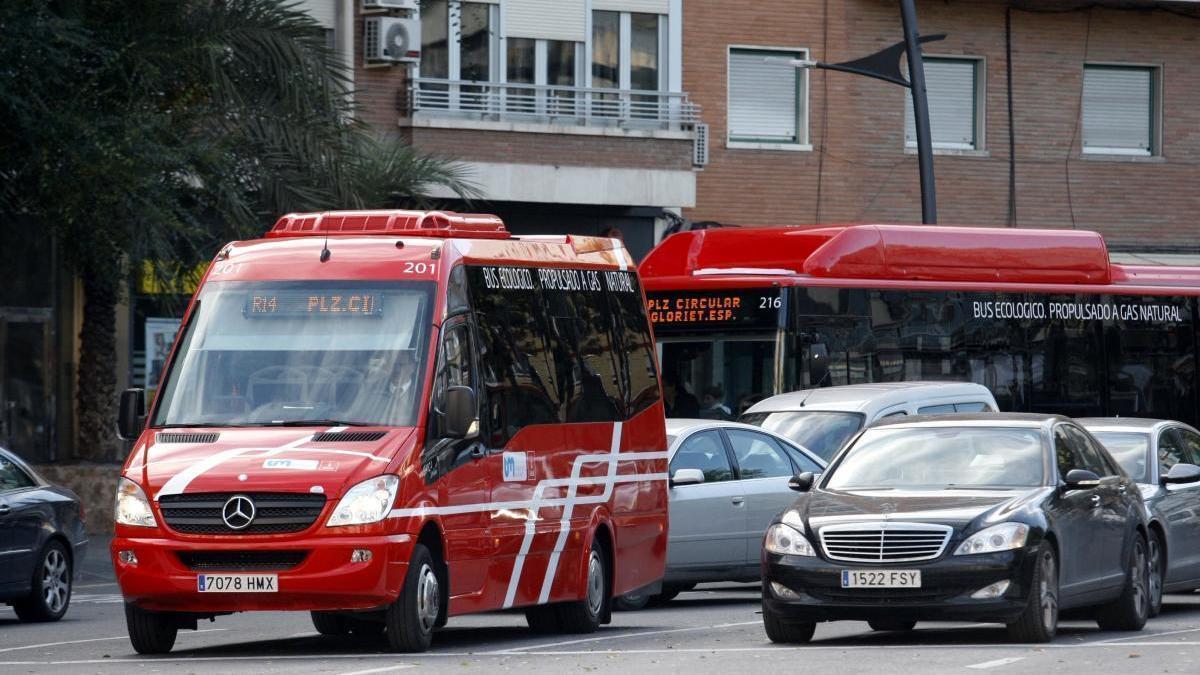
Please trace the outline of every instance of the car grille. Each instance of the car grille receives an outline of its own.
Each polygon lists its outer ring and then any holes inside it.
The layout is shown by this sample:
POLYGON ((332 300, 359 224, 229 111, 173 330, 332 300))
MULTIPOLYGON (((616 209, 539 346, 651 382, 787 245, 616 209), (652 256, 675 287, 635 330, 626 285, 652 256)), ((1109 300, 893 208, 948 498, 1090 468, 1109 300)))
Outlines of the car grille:
POLYGON ((881 589, 865 588, 845 589, 837 588, 805 588, 804 592, 819 600, 850 604, 860 603, 865 604, 888 605, 923 604, 944 601, 966 592, 967 588, 953 588, 914 589, 896 588, 881 589))
POLYGON ((932 560, 941 555, 952 533, 952 528, 943 525, 893 522, 875 522, 824 526, 820 531, 821 544, 828 558, 836 561, 882 563, 932 560))
POLYGON ((177 556, 186 567, 194 570, 211 571, 268 571, 292 569, 301 563, 308 556, 306 551, 178 551, 177 556))
POLYGON ((158 503, 165 522, 170 528, 178 532, 188 534, 250 535, 260 534, 279 534, 300 532, 311 526, 322 512, 327 498, 321 494, 299 493, 195 493, 160 497, 158 503), (242 529, 234 529, 227 526, 222 516, 222 510, 227 500, 237 494, 242 494, 253 501, 256 513, 250 524, 242 529))

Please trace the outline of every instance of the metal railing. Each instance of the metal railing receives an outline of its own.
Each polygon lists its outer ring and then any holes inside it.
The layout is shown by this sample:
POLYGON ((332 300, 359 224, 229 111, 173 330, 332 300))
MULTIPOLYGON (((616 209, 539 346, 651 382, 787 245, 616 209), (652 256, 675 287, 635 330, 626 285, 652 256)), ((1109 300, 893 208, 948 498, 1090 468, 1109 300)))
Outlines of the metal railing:
POLYGON ((690 131, 699 120, 700 108, 683 93, 450 80, 434 78, 413 78, 409 86, 409 110, 415 116, 447 117, 478 120, 545 123, 564 125, 690 131))

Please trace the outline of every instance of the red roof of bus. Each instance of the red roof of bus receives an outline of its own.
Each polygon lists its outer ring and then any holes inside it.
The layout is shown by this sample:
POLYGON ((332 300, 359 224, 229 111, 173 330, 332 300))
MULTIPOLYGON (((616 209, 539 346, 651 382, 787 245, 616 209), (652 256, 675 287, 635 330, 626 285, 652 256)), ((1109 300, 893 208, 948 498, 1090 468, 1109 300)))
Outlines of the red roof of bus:
POLYGON ((868 224, 795 227, 725 228, 680 232, 665 239, 638 266, 647 290, 675 290, 768 285, 810 285, 831 286, 1030 290, 1078 293, 1083 285, 1088 293, 1200 293, 1200 268, 1111 264, 1103 237, 1090 231, 868 224))

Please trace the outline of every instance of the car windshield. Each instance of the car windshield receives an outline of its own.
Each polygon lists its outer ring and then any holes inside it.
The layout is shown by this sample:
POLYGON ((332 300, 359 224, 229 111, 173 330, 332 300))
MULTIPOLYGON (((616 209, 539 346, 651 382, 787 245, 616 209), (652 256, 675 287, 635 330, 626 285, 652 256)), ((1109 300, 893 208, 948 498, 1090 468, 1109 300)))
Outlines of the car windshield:
POLYGON ((1145 483, 1149 481, 1147 474, 1148 469, 1147 462, 1150 438, 1148 434, 1133 432, 1113 432, 1093 431, 1092 435, 1103 445, 1135 482, 1145 483))
POLYGON ((1030 487, 1044 484, 1044 451, 1041 436, 1037 430, 1020 428, 938 427, 887 427, 867 429, 845 453, 823 486, 828 489, 925 489, 1030 487))
POLYGON ((827 411, 784 411, 780 412, 745 413, 738 421, 762 427, 785 437, 814 453, 826 462, 863 426, 864 416, 858 413, 827 411))
POLYGON ((387 426, 411 426, 415 421, 428 343, 432 298, 430 282, 218 282, 205 285, 166 380, 154 421, 154 426, 237 426, 306 423, 387 426))

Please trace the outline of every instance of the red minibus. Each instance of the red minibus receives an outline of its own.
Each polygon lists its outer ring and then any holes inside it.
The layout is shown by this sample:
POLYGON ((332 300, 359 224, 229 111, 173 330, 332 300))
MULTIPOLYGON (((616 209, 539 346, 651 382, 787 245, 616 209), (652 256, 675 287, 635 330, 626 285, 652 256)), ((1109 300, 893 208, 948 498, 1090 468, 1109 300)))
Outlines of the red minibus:
POLYGON ((514 237, 497 217, 443 212, 363 211, 287 215, 261 240, 229 243, 212 262, 189 308, 149 414, 139 389, 122 394, 121 435, 137 439, 119 480, 112 554, 133 646, 140 653, 169 652, 180 628, 195 628, 197 620, 244 610, 307 610, 321 634, 382 633, 396 651, 428 649, 433 629, 460 614, 522 607, 533 630, 586 633, 609 621, 611 597, 640 589, 656 590, 664 572, 667 533, 666 438, 657 366, 643 292, 630 256, 616 239, 569 236, 514 237))
POLYGON ((1069 414, 1073 416, 1142 416, 1200 422, 1197 395, 1197 296, 1200 292, 1200 268, 1113 264, 1101 235, 1084 231, 888 225, 705 229, 679 233, 666 238, 639 264, 660 354, 668 415, 708 393, 738 414, 766 396, 811 387, 876 382, 942 379, 977 382, 992 390, 1002 410, 1069 414))

